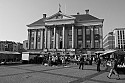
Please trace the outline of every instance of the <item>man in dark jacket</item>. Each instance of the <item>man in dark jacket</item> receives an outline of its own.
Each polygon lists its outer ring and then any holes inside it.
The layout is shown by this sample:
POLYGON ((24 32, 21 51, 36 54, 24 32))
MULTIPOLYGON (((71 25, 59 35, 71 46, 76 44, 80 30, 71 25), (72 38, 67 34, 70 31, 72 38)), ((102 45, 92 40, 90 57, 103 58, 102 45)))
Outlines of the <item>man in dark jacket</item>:
POLYGON ((97 71, 100 72, 101 70, 100 71, 101 60, 99 56, 97 59, 97 71))
POLYGON ((81 56, 80 58, 79 69, 81 69, 81 66, 83 71, 84 63, 84 56, 81 56))

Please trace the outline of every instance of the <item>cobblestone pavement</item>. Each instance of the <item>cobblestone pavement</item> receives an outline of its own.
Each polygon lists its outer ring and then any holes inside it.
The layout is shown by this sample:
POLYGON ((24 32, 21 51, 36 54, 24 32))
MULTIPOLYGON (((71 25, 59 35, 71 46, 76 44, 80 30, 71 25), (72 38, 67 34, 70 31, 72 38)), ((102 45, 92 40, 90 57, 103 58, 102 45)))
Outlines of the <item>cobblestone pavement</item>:
POLYGON ((84 66, 84 70, 78 69, 78 65, 76 65, 74 64, 63 67, 64 66, 53 66, 53 67, 41 65, 29 64, 26 64, 22 65, 18 65, 4 66, 0 66, 0 83, 125 83, 125 75, 120 75, 121 80, 116 80, 116 76, 112 76, 112 79, 109 79, 107 78, 108 72, 106 72, 104 67, 101 67, 102 72, 97 72, 96 69, 96 65, 86 65, 84 66))

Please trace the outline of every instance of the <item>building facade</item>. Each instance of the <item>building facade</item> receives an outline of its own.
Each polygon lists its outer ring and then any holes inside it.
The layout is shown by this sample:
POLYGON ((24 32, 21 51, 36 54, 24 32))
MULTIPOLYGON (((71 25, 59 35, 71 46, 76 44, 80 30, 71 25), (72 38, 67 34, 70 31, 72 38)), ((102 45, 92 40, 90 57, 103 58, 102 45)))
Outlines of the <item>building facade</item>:
POLYGON ((103 46, 104 50, 115 49, 115 37, 113 33, 114 32, 109 32, 103 39, 103 46))
MULTIPOLYGON (((116 28, 112 31, 112 35, 111 33, 110 36, 106 41, 106 37, 107 38, 106 36, 103 41, 104 41, 103 46, 103 47, 107 49, 106 47, 109 46, 113 49, 120 49, 124 51, 125 51, 125 28, 116 28), (109 40, 110 42, 110 43, 108 43, 107 46, 105 42, 108 42, 107 40, 109 40), (113 41, 112 43, 111 41, 113 41), (112 46, 113 44, 113 48, 112 46)), ((108 47, 108 49, 109 49, 109 48, 108 47)))
POLYGON ((23 44, 22 43, 18 43, 11 41, 0 41, 0 51, 4 51, 17 52, 23 52, 24 48, 23 50, 23 44))
POLYGON ((27 25, 29 27, 28 30, 28 51, 36 52, 36 51, 41 53, 42 52, 57 52, 64 53, 66 52, 76 54, 80 52, 81 53, 92 53, 90 52, 95 51, 102 50, 103 48, 103 23, 104 19, 100 19, 89 14, 89 10, 86 10, 86 14, 81 14, 77 13, 76 15, 68 15, 64 14, 60 11, 53 15, 47 17, 46 14, 43 14, 43 18, 31 24, 27 25))
POLYGON ((115 47, 116 49, 120 49, 124 51, 125 51, 125 28, 117 28, 113 30, 113 31, 115 38, 115 47))
POLYGON ((26 51, 28 48, 28 40, 24 40, 23 43, 23 47, 26 51))

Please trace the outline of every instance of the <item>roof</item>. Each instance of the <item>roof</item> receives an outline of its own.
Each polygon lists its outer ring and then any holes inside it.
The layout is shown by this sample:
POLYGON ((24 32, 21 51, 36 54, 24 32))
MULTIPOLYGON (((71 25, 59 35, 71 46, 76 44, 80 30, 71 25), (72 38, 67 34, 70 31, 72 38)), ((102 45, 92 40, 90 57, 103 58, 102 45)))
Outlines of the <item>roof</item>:
POLYGON ((113 30, 124 30, 125 28, 116 28, 113 30))
POLYGON ((78 15, 72 15, 70 16, 76 17, 76 21, 81 21, 94 20, 99 20, 99 19, 89 14, 82 14, 78 15))
MULTIPOLYGON (((76 15, 65 15, 71 17, 76 17, 74 18, 75 20, 76 21, 88 21, 93 20, 91 21, 96 20, 100 20, 100 19, 89 14, 78 14, 76 15)), ((63 13, 59 13, 59 12, 49 17, 38 19, 40 20, 36 21, 35 22, 28 25, 26 26, 30 27, 39 26, 44 26, 45 25, 45 21, 52 18, 54 16, 62 14, 63 13)))
POLYGON ((27 24, 28 27, 39 26, 44 26, 45 24, 45 22, 46 18, 41 18, 43 19, 38 19, 40 20, 36 21, 35 22, 28 25, 27 24))

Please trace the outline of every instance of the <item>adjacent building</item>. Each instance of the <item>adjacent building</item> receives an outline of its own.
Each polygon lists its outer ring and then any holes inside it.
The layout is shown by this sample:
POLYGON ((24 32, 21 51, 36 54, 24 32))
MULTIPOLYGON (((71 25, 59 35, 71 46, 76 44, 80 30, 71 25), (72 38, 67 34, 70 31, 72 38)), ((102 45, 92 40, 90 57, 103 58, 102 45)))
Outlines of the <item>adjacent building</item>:
POLYGON ((4 51, 17 52, 23 52, 24 48, 23 50, 23 44, 22 43, 18 43, 17 41, 17 43, 12 41, 0 41, 0 51, 4 51))
POLYGON ((124 51, 125 51, 125 28, 115 28, 111 33, 113 34, 109 34, 104 37, 103 42, 103 46, 105 50, 106 48, 106 50, 111 48, 114 49, 120 49, 124 51), (110 43, 106 43, 109 42, 110 41, 110 43), (110 48, 107 48, 108 47, 110 48))
POLYGON ((89 10, 85 10, 86 12, 86 14, 82 14, 78 13, 74 15, 68 15, 61 12, 61 10, 58 10, 60 11, 50 16, 48 16, 45 14, 43 14, 43 18, 40 19, 26 26, 30 27, 28 29, 28 51, 31 52, 36 52, 41 54, 41 53, 45 52, 50 53, 57 52, 61 54, 67 53, 72 54, 83 53, 92 54, 93 52, 103 50, 103 23, 104 19, 100 19, 94 16, 89 14, 89 10))
POLYGON ((115 48, 115 35, 114 37, 113 32, 109 32, 103 39, 103 46, 104 50, 109 50, 110 48, 110 50, 115 48))
POLYGON ((20 61, 22 56, 21 55, 24 50, 23 48, 23 44, 18 42, 17 43, 12 41, 0 41, 0 64, 2 62, 6 63, 7 62, 13 62, 20 61))

